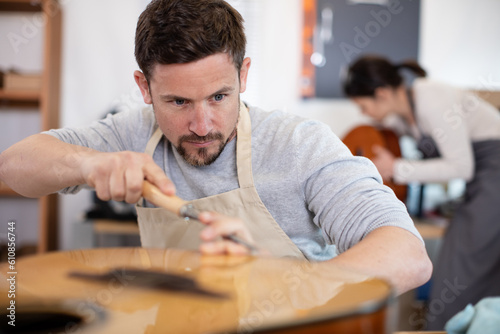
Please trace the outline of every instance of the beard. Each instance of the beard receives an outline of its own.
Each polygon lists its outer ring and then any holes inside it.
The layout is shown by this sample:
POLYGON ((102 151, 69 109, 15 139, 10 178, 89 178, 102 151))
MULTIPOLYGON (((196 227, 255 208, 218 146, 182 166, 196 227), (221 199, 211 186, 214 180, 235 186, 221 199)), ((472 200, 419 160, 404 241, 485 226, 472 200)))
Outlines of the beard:
POLYGON ((229 141, 233 136, 236 132, 236 125, 229 137, 225 141, 223 136, 221 132, 211 133, 205 136, 199 136, 195 134, 185 135, 180 137, 178 143, 176 147, 177 152, 183 157, 186 162, 196 167, 205 166, 212 164, 220 155, 229 141), (219 142, 216 151, 212 153, 208 153, 208 148, 200 148, 195 151, 195 153, 187 153, 183 145, 184 142, 205 142, 207 141, 215 141, 219 142))
POLYGON ((237 125, 239 120, 240 102, 240 98, 238 95, 238 116, 234 125, 233 130, 229 136, 224 141, 224 135, 220 132, 210 133, 205 136, 199 136, 193 133, 188 135, 181 136, 178 141, 178 145, 175 147, 177 151, 184 159, 188 163, 196 167, 207 166, 215 162, 223 151, 229 141, 235 137, 237 132, 237 125), (183 142, 205 142, 211 140, 218 141, 219 145, 214 153, 209 153, 207 148, 200 148, 196 150, 194 154, 188 154, 183 146, 183 142))

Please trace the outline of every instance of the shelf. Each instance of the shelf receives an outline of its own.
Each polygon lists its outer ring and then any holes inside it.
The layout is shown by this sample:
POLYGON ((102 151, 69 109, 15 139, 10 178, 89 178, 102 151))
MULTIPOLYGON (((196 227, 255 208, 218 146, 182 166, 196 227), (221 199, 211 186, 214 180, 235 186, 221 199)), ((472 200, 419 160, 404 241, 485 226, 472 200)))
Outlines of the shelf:
POLYGON ((473 94, 474 93, 479 97, 483 99, 491 104, 500 110, 500 92, 499 90, 493 91, 495 90, 473 90, 473 94))
POLYGON ((32 91, 7 91, 0 89, 0 112, 4 107, 19 108, 21 109, 26 108, 39 108, 41 99, 41 95, 40 92, 32 91))
MULTIPOLYGON (((43 68, 41 72, 41 91, 17 91, 0 89, 0 115, 2 111, 13 112, 24 112, 35 108, 40 115, 40 131, 59 127, 60 94, 61 39, 62 13, 58 0, 0 0, 0 14, 16 12, 41 14, 43 19, 43 25, 38 27, 43 35, 43 49, 40 55, 42 59, 43 68)), ((46 252, 58 249, 58 194, 52 194, 38 199, 39 216, 38 227, 39 234, 38 241, 38 252, 46 252)), ((0 196, 22 197, 6 186, 0 184, 0 196)), ((3 30, 3 34, 8 33, 3 30)))
POLYGON ((118 220, 98 219, 94 219, 93 222, 93 229, 94 233, 99 234, 108 234, 129 235, 139 235, 139 229, 137 221, 122 221, 118 220))
POLYGON ((41 95, 39 91, 8 91, 1 89, 0 90, 0 100, 24 101, 39 102, 40 98, 41 95))
POLYGON ((22 195, 20 195, 7 186, 4 182, 0 181, 0 196, 9 197, 19 197, 22 195))
POLYGON ((0 0, 0 12, 3 11, 14 12, 12 11, 29 12, 37 12, 42 11, 42 4, 41 6, 42 0, 0 0))
POLYGON ((424 240, 435 239, 441 239, 443 236, 449 223, 449 219, 443 217, 437 218, 430 218, 424 219, 412 217, 415 226, 418 231, 421 235, 424 240))

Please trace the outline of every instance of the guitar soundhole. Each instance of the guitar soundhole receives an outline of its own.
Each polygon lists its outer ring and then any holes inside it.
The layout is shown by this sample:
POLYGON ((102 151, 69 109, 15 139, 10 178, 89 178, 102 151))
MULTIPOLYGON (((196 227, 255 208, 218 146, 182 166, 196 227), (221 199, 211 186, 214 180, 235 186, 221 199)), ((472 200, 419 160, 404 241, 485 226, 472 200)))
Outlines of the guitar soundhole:
MULTIPOLYGON (((83 321, 81 317, 60 312, 40 311, 41 312, 32 311, 30 312, 18 312, 15 316, 15 326, 10 325, 7 321, 0 322, 0 333, 13 334, 25 333, 34 334, 44 334, 60 332, 64 333, 69 332, 73 332, 79 328, 83 321)), ((8 315, 4 311, 0 315, 0 319, 9 319, 8 315)))

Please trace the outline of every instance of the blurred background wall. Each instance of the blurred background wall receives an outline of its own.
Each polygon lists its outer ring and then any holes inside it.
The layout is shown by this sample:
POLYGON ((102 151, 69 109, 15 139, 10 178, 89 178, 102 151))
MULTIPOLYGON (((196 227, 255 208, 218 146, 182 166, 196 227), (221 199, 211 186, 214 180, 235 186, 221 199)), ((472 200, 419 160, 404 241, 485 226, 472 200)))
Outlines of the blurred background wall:
MULTIPOLYGON (((123 110, 142 106, 142 99, 133 79, 133 72, 137 67, 134 57, 134 35, 137 18, 147 4, 148 0, 62 0, 63 14, 63 49, 61 105, 61 126, 84 126, 113 109, 123 110)), ((299 91, 301 64, 302 0, 231 0, 231 4, 241 11, 246 20, 249 43, 248 54, 252 59, 248 90, 242 99, 265 109, 280 109, 326 122, 339 137, 343 136, 352 126, 367 121, 347 99, 301 99, 299 91)), ((500 89, 500 45, 498 41, 500 33, 500 1, 494 0, 421 0, 420 42, 420 61, 432 77, 467 88, 488 89, 500 89)), ((60 246, 63 250, 72 248, 72 225, 81 220, 82 214, 90 206, 91 196, 87 190, 73 196, 62 196, 60 207, 60 246)), ((27 47, 13 55, 5 38, 0 41, 0 68, 18 66, 35 70, 41 66, 32 56, 41 47, 41 34, 31 39, 27 47)), ((13 118, 6 112, 1 116, 0 123, 9 125, 10 131, 15 131, 15 136, 0 129, 0 150, 4 149, 14 142, 37 131, 36 116, 27 115, 25 121, 13 118)), ((26 210, 2 199, 0 203, 0 219, 5 220, 26 210)), ((24 219, 32 224, 24 224, 22 234, 26 240, 36 240, 37 233, 36 220, 28 214, 24 219)), ((23 18, 3 15, 0 19, 0 25, 8 30, 18 29, 23 23, 23 18)))

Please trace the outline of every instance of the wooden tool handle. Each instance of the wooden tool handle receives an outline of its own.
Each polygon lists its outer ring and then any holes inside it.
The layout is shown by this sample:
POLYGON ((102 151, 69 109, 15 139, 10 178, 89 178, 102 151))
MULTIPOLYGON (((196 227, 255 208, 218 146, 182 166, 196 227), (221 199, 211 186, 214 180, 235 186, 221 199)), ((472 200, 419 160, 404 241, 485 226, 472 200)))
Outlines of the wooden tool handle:
POLYGON ((145 180, 143 183, 143 197, 155 205, 164 208, 173 213, 180 216, 180 211, 181 207, 188 203, 175 195, 171 196, 166 195, 160 191, 161 190, 148 181, 145 180))

